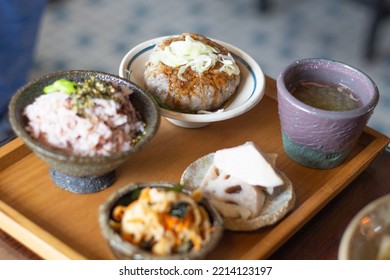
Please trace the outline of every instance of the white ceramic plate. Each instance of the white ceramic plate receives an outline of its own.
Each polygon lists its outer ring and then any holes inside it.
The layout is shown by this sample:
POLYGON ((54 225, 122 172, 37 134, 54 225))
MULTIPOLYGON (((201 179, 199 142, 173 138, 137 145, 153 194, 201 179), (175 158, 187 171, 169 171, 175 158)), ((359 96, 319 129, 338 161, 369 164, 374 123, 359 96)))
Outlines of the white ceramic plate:
MULTIPOLYGON (((225 120, 238 116, 250 110, 260 101, 264 94, 265 84, 264 74, 255 60, 246 53, 239 49, 231 45, 217 40, 211 39, 222 45, 228 49, 234 58, 241 71, 241 82, 234 97, 226 108, 221 112, 205 114, 190 114, 173 111, 161 108, 161 114, 176 125, 189 128, 201 127, 213 122, 225 120)), ((119 69, 119 76, 127 79, 133 82, 142 88, 146 89, 143 75, 145 70, 145 64, 154 46, 170 36, 166 36, 149 40, 136 46, 127 53, 122 60, 119 69)))

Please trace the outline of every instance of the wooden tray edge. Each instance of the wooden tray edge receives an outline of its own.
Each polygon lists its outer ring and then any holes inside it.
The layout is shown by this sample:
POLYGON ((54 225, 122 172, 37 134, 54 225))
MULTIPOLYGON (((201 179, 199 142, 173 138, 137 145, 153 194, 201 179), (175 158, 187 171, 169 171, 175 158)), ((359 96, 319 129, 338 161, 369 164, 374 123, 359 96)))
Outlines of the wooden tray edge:
MULTIPOLYGON (((2 230, 43 258, 48 259, 84 259, 86 258, 77 252, 33 222, 10 206, 5 203, 0 199, 0 222, 2 230)), ((33 152, 24 144, 24 143, 20 138, 16 138, 0 148, 0 172, 6 169, 33 152)))
POLYGON ((11 207, 0 200, 0 222, 2 230, 43 258, 46 259, 60 260, 73 259, 81 260, 86 258, 52 235, 34 223, 26 217, 11 207))
POLYGON ((11 141, 5 145, 0 148, 0 172, 11 166, 17 162, 25 157, 32 152, 24 143, 20 138, 15 138, 15 139, 11 141))

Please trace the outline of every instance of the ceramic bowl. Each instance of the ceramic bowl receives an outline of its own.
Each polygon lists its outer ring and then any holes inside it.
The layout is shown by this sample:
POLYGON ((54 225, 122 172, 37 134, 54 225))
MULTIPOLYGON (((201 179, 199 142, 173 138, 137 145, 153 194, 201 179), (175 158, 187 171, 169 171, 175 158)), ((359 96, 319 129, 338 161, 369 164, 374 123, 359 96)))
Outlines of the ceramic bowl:
MULTIPOLYGON (((118 205, 127 205, 133 201, 134 201, 134 193, 133 191, 147 187, 156 188, 154 187, 165 188, 174 187, 177 183, 162 181, 148 182, 131 184, 121 188, 112 194, 99 208, 99 224, 103 235, 116 258, 121 259, 135 259, 139 260, 144 259, 202 259, 215 248, 222 236, 223 230, 223 222, 221 217, 217 211, 211 205, 208 201, 203 198, 200 203, 204 206, 210 217, 214 230, 210 237, 201 248, 193 252, 162 256, 158 256, 148 251, 123 240, 117 232, 110 226, 110 222, 113 209, 118 205)), ((190 191, 185 188, 184 187, 183 192, 190 194, 190 191)))
POLYGON ((370 203, 359 212, 351 221, 347 227, 342 237, 341 242, 339 247, 338 258, 344 260, 372 260, 381 258, 385 254, 383 249, 387 249, 386 257, 390 260, 390 193, 370 203), (383 251, 379 252, 381 248, 383 251))
MULTIPOLYGON (((264 94, 265 84, 265 79, 262 70, 256 61, 245 52, 236 47, 218 40, 212 39, 229 50, 239 67, 241 72, 241 82, 234 96, 226 104, 222 111, 204 114, 195 114, 183 113, 176 111, 161 108, 161 114, 170 122, 180 127, 193 128, 203 127, 212 122, 227 120, 240 115, 250 110, 260 101, 264 94)), ((120 64, 119 71, 119 75, 137 84, 145 90, 144 74, 146 62, 155 45, 159 43, 170 36, 166 36, 149 40, 136 46, 125 55, 120 64)))
POLYGON ((9 105, 9 117, 11 125, 15 132, 25 143, 30 148, 42 159, 50 165, 50 174, 53 181, 60 187, 69 191, 77 193, 89 193, 98 191, 107 187, 113 183, 115 179, 115 169, 123 163, 134 153, 138 151, 142 148, 150 141, 157 131, 160 123, 160 115, 158 106, 155 103, 144 91, 136 85, 126 80, 114 75, 100 72, 81 70, 74 70, 49 74, 29 83, 16 92, 12 98, 9 105), (137 143, 128 151, 115 153, 109 156, 97 156, 93 157, 77 156, 55 148, 49 147, 34 139, 25 129, 27 121, 23 113, 25 107, 34 102, 37 97, 43 94, 43 89, 46 85, 51 84, 60 78, 64 78, 76 81, 81 81, 92 76, 104 81, 117 83, 133 90, 130 99, 135 108, 141 113, 143 119, 146 124, 146 132, 139 142, 137 143))

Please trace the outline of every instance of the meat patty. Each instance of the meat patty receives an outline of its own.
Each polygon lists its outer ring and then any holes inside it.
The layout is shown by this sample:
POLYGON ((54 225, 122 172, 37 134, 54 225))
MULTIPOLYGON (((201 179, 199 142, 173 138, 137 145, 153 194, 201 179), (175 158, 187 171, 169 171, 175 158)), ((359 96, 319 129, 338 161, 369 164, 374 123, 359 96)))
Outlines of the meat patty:
POLYGON ((234 94, 240 82, 240 71, 232 56, 226 48, 202 35, 185 33, 177 37, 171 37, 156 45, 146 64, 146 69, 144 75, 147 90, 160 99, 160 101, 172 109, 189 113, 195 113, 202 110, 211 111, 217 109, 234 94), (177 57, 171 56, 170 59, 175 61, 173 66, 163 62, 161 58, 167 51, 171 53, 180 53, 177 57), (186 42, 182 49, 171 49, 173 42, 184 41, 186 42), (186 58, 196 53, 197 57, 186 58), (187 51, 192 52, 188 56, 187 51))

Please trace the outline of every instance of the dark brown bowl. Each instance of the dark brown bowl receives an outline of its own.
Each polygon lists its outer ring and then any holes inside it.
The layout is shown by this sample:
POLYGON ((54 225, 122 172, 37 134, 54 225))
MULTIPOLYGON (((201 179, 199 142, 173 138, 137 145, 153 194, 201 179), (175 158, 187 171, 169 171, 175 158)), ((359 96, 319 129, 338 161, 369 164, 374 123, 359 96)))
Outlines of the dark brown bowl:
POLYGON ((133 83, 114 75, 101 72, 82 70, 73 70, 49 74, 29 83, 17 91, 12 98, 9 105, 9 117, 12 127, 15 132, 35 154, 49 164, 51 176, 54 182, 60 187, 67 190, 78 193, 89 193, 101 190, 112 184, 115 179, 115 169, 123 163, 134 153, 138 151, 146 145, 156 133, 159 127, 160 121, 160 114, 158 106, 155 103, 143 90, 133 83), (109 156, 96 156, 92 157, 82 156, 76 156, 67 152, 43 144, 32 137, 25 129, 28 120, 23 115, 23 111, 26 106, 34 102, 37 97, 43 94, 43 88, 57 80, 63 78, 78 81, 82 81, 91 76, 103 81, 116 83, 129 88, 133 90, 130 99, 136 110, 140 112, 143 120, 146 124, 146 133, 130 150, 122 152, 115 153, 109 156))

